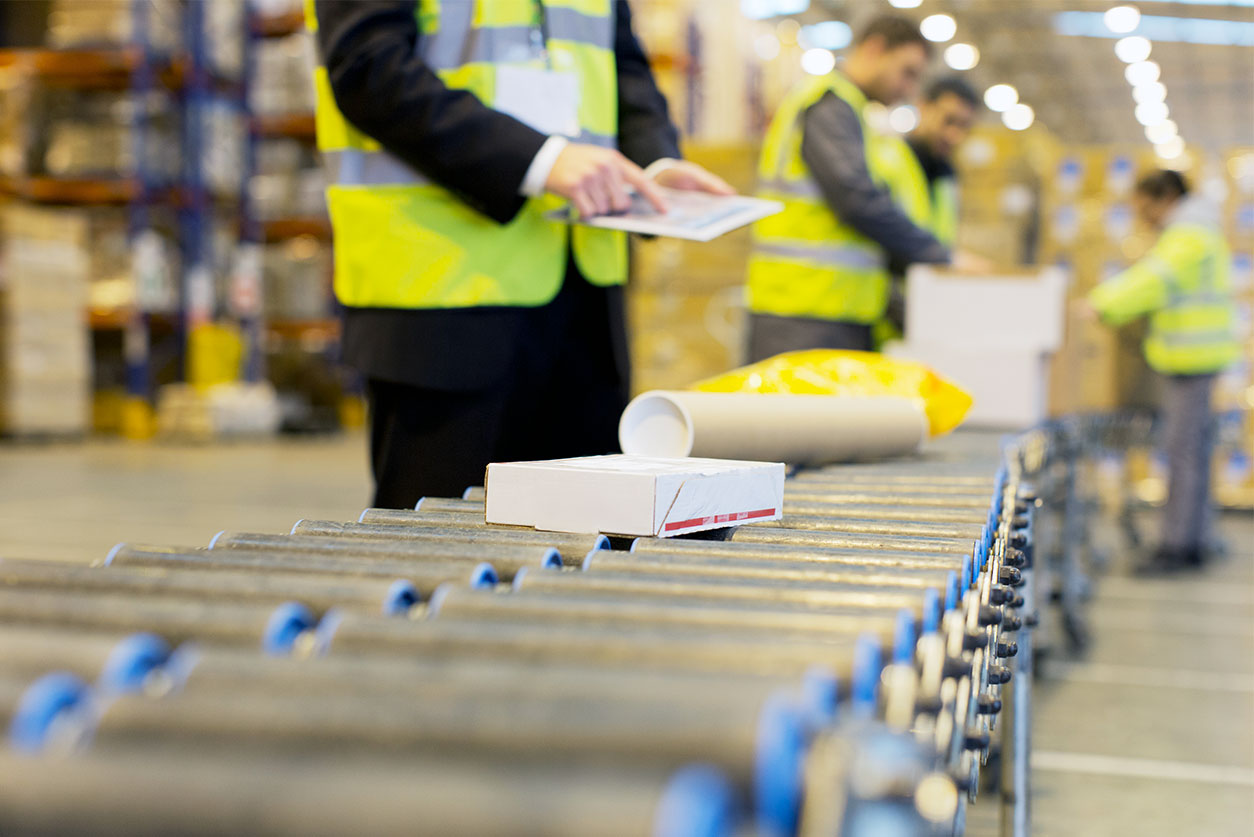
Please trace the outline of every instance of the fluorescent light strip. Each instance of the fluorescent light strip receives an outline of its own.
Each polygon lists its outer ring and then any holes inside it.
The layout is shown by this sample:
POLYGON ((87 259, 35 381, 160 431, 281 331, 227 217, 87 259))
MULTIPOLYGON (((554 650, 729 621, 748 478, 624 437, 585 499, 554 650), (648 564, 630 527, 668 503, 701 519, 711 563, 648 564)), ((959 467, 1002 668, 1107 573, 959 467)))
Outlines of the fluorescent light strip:
MULTIPOLYGON (((1136 34, 1155 42, 1177 42, 1212 45, 1254 46, 1254 22, 1147 15, 1142 15, 1136 34)), ((1091 37, 1109 39, 1121 39, 1124 35, 1111 32, 1105 25, 1103 13, 1095 12, 1067 11, 1054 15, 1054 28, 1056 33, 1067 36, 1091 37)))
POLYGON ((1254 0, 1138 0, 1139 3, 1143 5, 1147 3, 1169 3, 1175 5, 1200 5, 1224 7, 1254 8, 1254 0))

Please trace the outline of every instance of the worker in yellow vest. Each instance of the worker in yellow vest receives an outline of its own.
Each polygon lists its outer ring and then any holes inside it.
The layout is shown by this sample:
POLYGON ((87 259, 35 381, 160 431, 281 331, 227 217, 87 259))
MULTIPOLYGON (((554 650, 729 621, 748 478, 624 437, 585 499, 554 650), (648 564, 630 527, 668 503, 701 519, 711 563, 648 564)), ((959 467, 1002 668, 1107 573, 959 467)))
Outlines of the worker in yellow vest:
MULTIPOLYGON (((950 248, 956 245, 958 213, 958 183, 953 161, 957 150, 969 135, 975 121, 980 101, 978 94, 966 81, 956 76, 948 76, 929 82, 918 104, 918 123, 902 143, 887 142, 889 186, 894 198, 912 220, 931 231, 941 243, 950 248)), ((884 317, 874 328, 876 348, 888 340, 901 338, 905 330, 905 299, 904 274, 907 266, 894 259, 890 264, 892 286, 884 317)), ((989 269, 992 265, 970 256, 963 256, 971 268, 989 269)))
POLYGON ((482 482, 487 462, 609 453, 617 448, 616 425, 629 391, 622 288, 627 272, 627 241, 621 233, 558 223, 549 215, 569 202, 583 216, 626 210, 633 190, 664 211, 660 186, 731 194, 725 181, 680 158, 675 128, 633 30, 625 0, 464 0, 369 2, 307 2, 307 25, 315 32, 320 64, 315 70, 317 141, 329 173, 327 200, 334 237, 334 288, 344 308, 343 356, 364 375, 371 414, 371 454, 377 506, 411 507, 424 495, 451 495, 482 482))
POLYGON ((913 189, 906 185, 917 165, 901 137, 876 129, 868 115, 873 102, 889 106, 911 98, 926 68, 932 47, 911 19, 892 14, 875 17, 859 33, 843 65, 828 75, 810 79, 788 94, 768 128, 759 165, 759 196, 784 202, 785 211, 755 224, 753 249, 748 268, 749 356, 754 361, 786 351, 813 348, 872 349, 872 326, 884 315, 890 292, 890 263, 950 263, 951 250, 928 229, 929 213, 925 179, 919 174, 913 189))
POLYGON ((956 152, 970 134, 980 107, 980 99, 973 87, 957 75, 936 79, 927 86, 918 106, 918 124, 907 136, 907 142, 915 157, 927 185, 930 212, 929 227, 941 242, 951 247, 955 245, 958 213, 958 187, 954 159, 956 152))
POLYGON ((1160 547, 1140 569, 1151 573, 1201 566, 1205 558, 1210 510, 1210 467, 1213 438, 1211 394, 1216 375, 1239 357, 1241 349, 1235 335, 1234 308, 1229 273, 1230 255, 1221 231, 1218 209, 1205 198, 1191 196, 1186 181, 1176 171, 1162 170, 1145 176, 1135 185, 1134 209, 1141 220, 1161 234, 1145 258, 1091 291, 1081 311, 1114 327, 1147 315, 1150 324, 1143 348, 1149 365, 1164 377, 1162 441, 1168 461, 1168 500, 1163 514, 1160 547))

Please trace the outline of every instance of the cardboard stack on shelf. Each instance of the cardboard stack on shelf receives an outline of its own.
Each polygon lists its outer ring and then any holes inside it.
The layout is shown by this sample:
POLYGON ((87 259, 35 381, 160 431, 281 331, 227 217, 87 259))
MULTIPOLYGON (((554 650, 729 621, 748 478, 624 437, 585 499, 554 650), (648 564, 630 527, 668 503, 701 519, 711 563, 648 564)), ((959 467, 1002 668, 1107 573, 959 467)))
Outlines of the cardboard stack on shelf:
POLYGON ((1007 266, 1031 263, 1034 226, 1039 196, 1038 158, 1044 154, 1051 141, 1041 130, 1035 130, 1028 136, 989 126, 979 126, 958 153, 959 205, 958 247, 1007 266))
POLYGON ((262 270, 264 279, 264 316, 270 321, 311 321, 327 317, 331 298, 331 268, 329 247, 310 236, 299 236, 280 243, 267 245, 264 250, 262 270))
MULTIPOLYGON (((743 284, 751 239, 750 228, 743 228, 704 244, 665 238, 633 241, 632 278, 628 293, 628 317, 632 340, 633 386, 636 392, 658 388, 683 388, 697 380, 725 371, 741 363, 745 328, 743 284)), ((687 146, 685 156, 720 175, 741 193, 753 194, 758 150, 749 146, 687 146)))
POLYGON ((166 54, 173 52, 181 41, 182 11, 180 0, 150 0, 140 5, 144 12, 143 21, 135 14, 137 4, 130 0, 53 0, 49 8, 47 44, 52 48, 61 49, 110 45, 128 45, 136 42, 141 26, 149 43, 158 52, 166 54))
MULTIPOLYGON (((1130 200, 1137 176, 1154 165, 1153 155, 1138 147, 1070 146, 1057 148, 1055 154, 1043 163, 1039 263, 1057 265, 1070 273, 1069 303, 1086 296, 1098 283, 1117 274, 1145 253, 1154 238, 1136 223, 1130 200)), ((1056 415, 1152 406, 1156 401, 1155 380, 1144 361, 1140 347, 1143 323, 1116 330, 1082 318, 1071 304, 1067 309, 1064 341, 1056 355, 1051 378, 1050 413, 1056 415)))
POLYGON ((16 202, 0 206, 0 230, 3 236, 2 281, 0 285, 0 431, 7 435, 28 436, 79 434, 88 430, 91 375, 86 310, 90 261, 88 220, 83 212, 31 207, 16 202))
POLYGON ((255 46, 255 78, 249 92, 251 112, 261 116, 313 113, 315 105, 315 94, 312 77, 315 60, 315 46, 312 34, 304 30, 280 37, 260 39, 255 46))

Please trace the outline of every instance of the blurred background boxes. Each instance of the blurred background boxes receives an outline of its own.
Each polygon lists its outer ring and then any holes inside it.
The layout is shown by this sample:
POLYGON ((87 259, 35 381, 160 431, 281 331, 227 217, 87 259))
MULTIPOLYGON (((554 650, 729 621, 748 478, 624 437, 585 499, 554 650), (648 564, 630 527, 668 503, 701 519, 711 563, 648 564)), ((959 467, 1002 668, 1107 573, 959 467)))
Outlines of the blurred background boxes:
POLYGON ((86 311, 89 279, 89 224, 86 215, 9 203, 0 208, 0 231, 3 235, 2 286, 0 293, 0 432, 12 435, 66 435, 86 432, 90 415, 91 369, 86 311))

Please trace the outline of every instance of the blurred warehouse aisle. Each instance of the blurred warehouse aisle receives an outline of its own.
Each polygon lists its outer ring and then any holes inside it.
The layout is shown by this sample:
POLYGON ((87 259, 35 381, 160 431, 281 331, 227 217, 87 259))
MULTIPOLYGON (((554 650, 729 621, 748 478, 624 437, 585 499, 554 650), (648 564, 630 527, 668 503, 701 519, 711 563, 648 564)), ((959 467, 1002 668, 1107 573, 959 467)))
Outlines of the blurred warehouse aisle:
MULTIPOLYGON (((1122 837, 1126 835, 1248 835, 1254 832, 1254 515, 1222 516, 1221 529, 1231 554, 1200 575, 1163 579, 1132 578, 1127 572, 1128 557, 1107 544, 1111 573, 1098 581, 1089 609, 1093 643, 1082 660, 1063 660, 1056 654, 1044 663, 1037 687, 1033 767, 1034 835, 1048 836, 1122 837)), ((998 834, 996 814, 987 806, 976 806, 968 834, 998 834)), ((1143 520, 1140 527, 1147 533, 1155 521, 1143 520)), ((1103 539, 1101 525, 1094 527, 1095 538, 1103 539)))
MULTIPOLYGON (((1041 835, 1249 835, 1254 821, 1254 516, 1224 515, 1221 526, 1232 554, 1200 576, 1150 580, 1132 578, 1125 573, 1128 559, 1104 534, 1114 530, 1095 522, 1093 535, 1110 562, 1110 574, 1099 580, 1090 610, 1093 642, 1084 660, 1066 661, 1056 654, 1045 662, 1039 685, 1035 719, 1034 833, 1041 835)), ((339 438, 205 447, 109 444, 11 447, 0 450, 0 555, 87 562, 102 557, 113 543, 127 538, 154 543, 202 545, 224 525, 241 530, 283 531, 301 516, 351 520, 366 503, 368 488, 363 438, 350 434, 339 438)), ((938 444, 936 456, 974 456, 995 444, 987 434, 960 433, 938 444)), ((972 811, 969 834, 996 834, 998 811, 990 794, 972 811)))
POLYGON ((247 531, 286 531, 300 517, 354 518, 369 500, 366 442, 357 433, 292 441, 245 442, 207 447, 172 445, 141 445, 104 441, 75 445, 30 445, 0 447, 0 555, 81 562, 102 559, 112 545, 123 540, 203 546, 226 524, 247 531))

